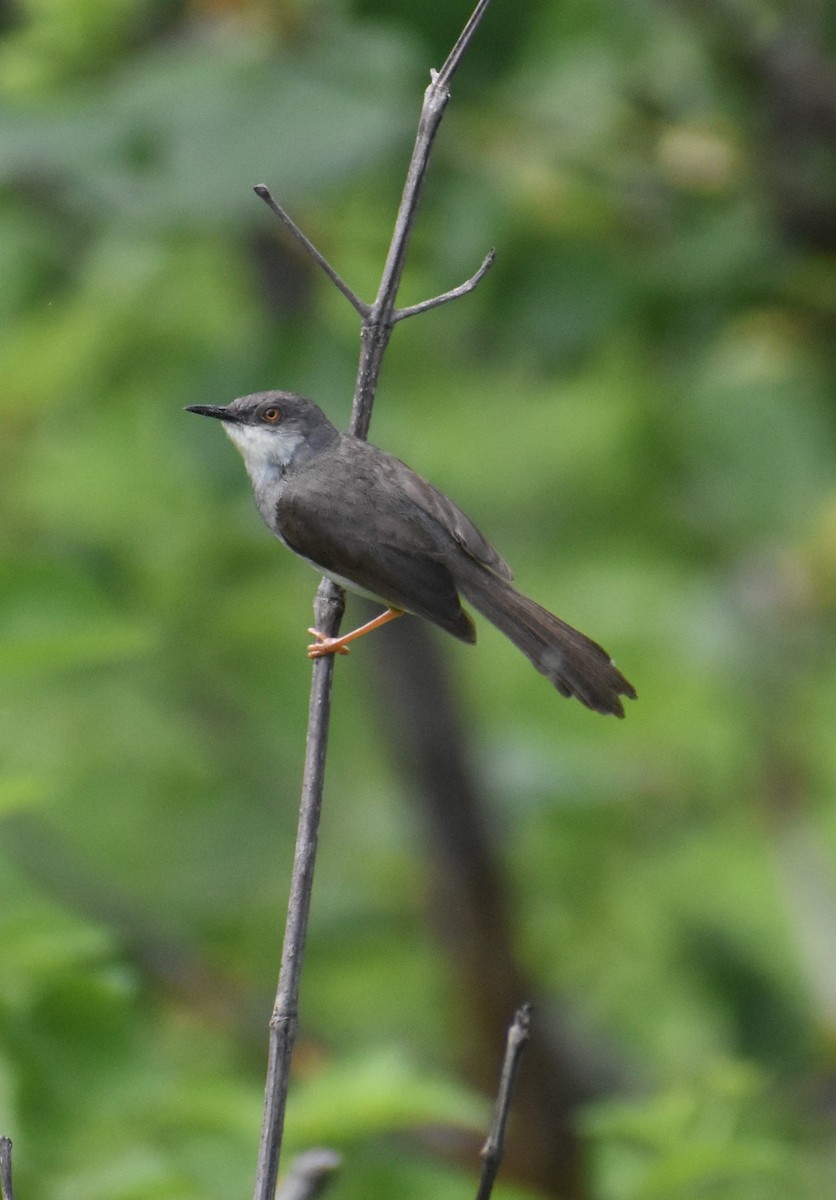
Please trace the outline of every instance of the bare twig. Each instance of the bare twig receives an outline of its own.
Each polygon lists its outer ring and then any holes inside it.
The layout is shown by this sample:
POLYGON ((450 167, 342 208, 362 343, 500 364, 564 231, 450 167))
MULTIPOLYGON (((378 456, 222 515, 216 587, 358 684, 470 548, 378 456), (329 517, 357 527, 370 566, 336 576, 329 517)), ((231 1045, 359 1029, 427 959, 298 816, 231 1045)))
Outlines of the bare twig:
POLYGON ((325 1148, 313 1148, 299 1155, 294 1159, 286 1176, 280 1183, 275 1200, 314 1200, 327 1185, 334 1172, 342 1166, 342 1156, 336 1152, 325 1148))
MULTIPOLYGON (((271 1020, 265 1100, 254 1200, 274 1200, 289 1078, 290 1061, 298 1022, 298 998, 313 880, 323 786, 334 658, 325 656, 314 662, 305 763, 298 830, 278 987, 271 1020)), ((351 433, 366 437, 383 354, 395 323, 395 302, 409 238, 433 141, 449 97, 449 83, 490 2, 481 0, 440 72, 434 73, 425 94, 416 140, 377 297, 370 307, 359 299, 261 184, 256 190, 362 317, 360 360, 352 412, 351 433)), ((330 635, 336 633, 343 608, 343 592, 329 581, 323 579, 316 596, 315 613, 316 628, 330 635)), ((412 306, 416 312, 469 292, 490 266, 490 254, 476 275, 460 288, 425 305, 412 306)))
POLYGON ((13 1200, 12 1171, 12 1140, 5 1136, 0 1136, 0 1197, 4 1200, 13 1200))
POLYGON ((439 84, 444 87, 448 86, 483 18, 491 0, 479 0, 477 5, 454 46, 437 77, 439 84))
POLYGON ((286 211, 275 199, 265 184, 254 185, 253 190, 279 218, 308 254, 322 269, 338 289, 349 301, 364 319, 370 311, 370 306, 360 299, 294 221, 286 211))
POLYGON ((495 250, 492 248, 485 257, 477 272, 469 279, 457 287, 435 297, 408 307, 396 309, 393 314, 394 322, 422 313, 447 302, 461 297, 467 294, 475 288, 493 264, 495 257, 495 250))
POLYGON ((476 1200, 489 1200, 504 1154, 504 1136, 517 1072, 522 1052, 528 1040, 531 1015, 531 1004, 524 1004, 517 1010, 508 1032, 505 1053, 490 1132, 481 1153, 482 1171, 476 1200))

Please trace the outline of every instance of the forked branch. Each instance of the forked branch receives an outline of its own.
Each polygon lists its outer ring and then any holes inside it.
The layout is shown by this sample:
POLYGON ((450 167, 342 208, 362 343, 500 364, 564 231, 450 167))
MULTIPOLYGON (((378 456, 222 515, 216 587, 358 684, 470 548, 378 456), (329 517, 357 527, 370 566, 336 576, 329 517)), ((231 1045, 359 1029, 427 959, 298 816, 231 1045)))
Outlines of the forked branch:
POLYGON ((361 348, 350 430, 356 436, 366 438, 383 356, 394 326, 398 322, 465 295, 477 285, 494 261, 494 249, 489 251, 476 273, 462 284, 431 299, 400 309, 395 305, 411 233, 415 220, 433 143, 450 97, 451 81, 487 10, 490 0, 480 0, 441 69, 431 71, 431 80, 425 91, 417 134, 376 299, 370 305, 358 297, 321 252, 317 249, 263 183, 253 189, 362 317, 361 348))

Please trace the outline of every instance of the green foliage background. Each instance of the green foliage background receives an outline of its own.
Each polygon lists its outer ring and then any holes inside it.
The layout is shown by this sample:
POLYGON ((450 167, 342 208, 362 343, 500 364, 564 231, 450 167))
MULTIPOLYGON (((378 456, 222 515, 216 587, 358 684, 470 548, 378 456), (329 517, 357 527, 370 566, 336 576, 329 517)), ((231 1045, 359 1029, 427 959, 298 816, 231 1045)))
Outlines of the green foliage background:
MULTIPOLYGON (((446 643, 502 838, 524 961, 635 1070, 636 1090, 587 1113, 595 1197, 816 1197, 832 1190, 836 805, 834 247, 793 218, 780 166, 804 195, 826 202, 836 180, 833 147, 779 140, 781 106, 756 71, 760 48, 813 44, 833 62, 835 16, 815 6, 682 7, 657 0, 495 3, 460 74, 440 137, 401 298, 408 304, 461 282, 494 244, 499 260, 474 296, 399 327, 384 370, 372 435, 454 495, 510 558, 522 587, 611 647, 641 695, 622 726, 559 700, 502 638, 482 626, 478 651, 446 643), (722 37, 722 12, 740 14, 738 41, 722 37)), ((275 384, 314 394, 340 423, 347 419, 358 343, 354 313, 286 244, 250 186, 266 181, 361 295, 376 287, 429 66, 439 65, 468 13, 460 5, 298 0, 21 0, 5 10, 0 51, 0 338, 2 435, 0 625, 0 1130, 15 1138, 18 1194, 39 1197, 227 1197, 250 1187, 263 1083, 263 1034, 275 973, 302 758, 309 668, 302 650, 315 579, 259 526, 240 461, 222 437, 181 411, 275 384)), ((455 1073, 456 1036, 444 963, 424 926, 422 848, 373 721, 363 649, 338 667, 335 722, 288 1152, 317 1142, 344 1149, 349 1162, 332 1196, 463 1196, 473 1181, 400 1135, 426 1123, 483 1128, 488 1108, 455 1073)))

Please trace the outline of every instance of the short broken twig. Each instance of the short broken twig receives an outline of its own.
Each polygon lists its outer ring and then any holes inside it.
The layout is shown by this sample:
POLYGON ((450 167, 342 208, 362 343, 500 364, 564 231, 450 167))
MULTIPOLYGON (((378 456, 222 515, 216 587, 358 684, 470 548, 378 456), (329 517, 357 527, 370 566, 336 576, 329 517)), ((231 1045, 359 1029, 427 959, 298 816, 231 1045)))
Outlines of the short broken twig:
POLYGON ((298 1155, 292 1162, 288 1173, 280 1183, 276 1195, 276 1200, 314 1200, 327 1185, 333 1174, 342 1166, 342 1156, 335 1151, 325 1148, 313 1148, 298 1155))
POLYGON ((504 1138, 517 1073, 522 1053, 528 1040, 532 1007, 525 1003, 516 1012, 508 1031, 505 1053, 490 1132, 481 1152, 482 1170, 476 1200, 489 1200, 504 1154, 504 1138))
POLYGON ((12 1171, 12 1140, 5 1136, 0 1136, 0 1197, 4 1200, 13 1200, 12 1171))

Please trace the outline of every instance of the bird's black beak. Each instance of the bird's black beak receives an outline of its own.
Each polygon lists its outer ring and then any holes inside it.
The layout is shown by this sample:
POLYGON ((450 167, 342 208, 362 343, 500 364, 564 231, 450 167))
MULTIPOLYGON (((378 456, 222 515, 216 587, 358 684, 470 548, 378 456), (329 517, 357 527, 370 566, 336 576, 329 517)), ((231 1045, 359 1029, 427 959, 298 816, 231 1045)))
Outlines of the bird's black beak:
POLYGON ((184 410, 191 412, 235 423, 240 423, 240 417, 229 408, 224 406, 198 405, 188 406, 184 410))

